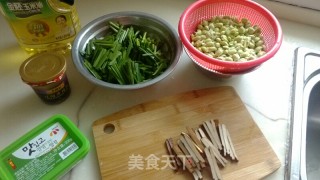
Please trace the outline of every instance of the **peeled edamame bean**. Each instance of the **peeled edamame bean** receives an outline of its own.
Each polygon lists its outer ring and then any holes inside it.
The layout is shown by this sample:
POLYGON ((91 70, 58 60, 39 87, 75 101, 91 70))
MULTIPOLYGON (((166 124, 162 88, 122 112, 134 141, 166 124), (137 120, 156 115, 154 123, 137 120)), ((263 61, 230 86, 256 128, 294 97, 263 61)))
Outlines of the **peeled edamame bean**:
POLYGON ((226 61, 233 61, 238 62, 249 61, 257 58, 263 56, 266 52, 266 47, 265 43, 261 34, 261 28, 256 25, 252 26, 250 21, 246 18, 239 19, 235 17, 227 16, 217 16, 207 20, 204 20, 197 26, 197 30, 191 35, 191 41, 192 45, 196 47, 200 51, 206 54, 211 57, 226 61))

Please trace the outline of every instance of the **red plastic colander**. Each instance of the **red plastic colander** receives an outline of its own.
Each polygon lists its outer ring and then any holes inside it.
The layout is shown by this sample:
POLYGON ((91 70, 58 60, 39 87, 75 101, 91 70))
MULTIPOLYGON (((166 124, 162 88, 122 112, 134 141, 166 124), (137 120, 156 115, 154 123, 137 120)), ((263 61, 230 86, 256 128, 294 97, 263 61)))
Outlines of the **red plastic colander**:
POLYGON ((261 5, 255 2, 248 0, 198 0, 185 9, 180 18, 178 29, 179 35, 187 53, 195 63, 208 70, 226 73, 233 73, 242 72, 260 65, 275 55, 281 45, 283 37, 281 27, 277 19, 271 12, 261 5), (229 16, 236 17, 239 19, 245 18, 249 19, 252 24, 261 27, 261 34, 264 39, 266 47, 266 54, 256 59, 245 62, 238 62, 224 61, 209 57, 195 48, 191 43, 191 36, 196 30, 198 24, 205 20, 210 19, 215 16, 229 16))

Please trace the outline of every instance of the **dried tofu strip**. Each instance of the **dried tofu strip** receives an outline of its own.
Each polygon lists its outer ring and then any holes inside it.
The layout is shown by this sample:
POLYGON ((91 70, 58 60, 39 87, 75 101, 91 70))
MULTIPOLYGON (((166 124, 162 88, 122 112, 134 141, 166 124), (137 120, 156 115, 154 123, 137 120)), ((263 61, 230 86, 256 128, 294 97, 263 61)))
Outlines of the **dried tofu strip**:
POLYGON ((200 168, 200 161, 197 157, 194 152, 186 141, 184 137, 180 136, 180 140, 185 148, 186 148, 186 150, 191 156, 194 161, 195 161, 197 168, 200 168))
POLYGON ((166 139, 165 144, 166 144, 167 152, 169 153, 172 166, 173 166, 174 170, 178 170, 178 164, 175 158, 175 154, 173 152, 172 147, 168 139, 166 139))
POLYGON ((221 155, 217 147, 215 146, 214 145, 206 136, 202 129, 200 128, 199 127, 198 131, 201 142, 206 146, 204 147, 210 147, 210 146, 214 147, 214 148, 216 151, 216 157, 221 164, 222 166, 226 166, 225 165, 228 161, 221 155))
POLYGON ((230 146, 230 151, 231 149, 230 153, 233 154, 230 156, 234 158, 231 159, 236 160, 238 161, 239 160, 237 154, 236 154, 234 146, 232 142, 231 137, 228 130, 227 129, 225 125, 223 125, 224 130, 225 134, 226 132, 227 140, 230 146))
POLYGON ((199 180, 200 178, 195 170, 192 174, 194 178, 194 180, 199 180))
MULTIPOLYGON (((228 161, 221 155, 216 144, 215 146, 205 135, 205 134, 201 128, 199 128, 198 131, 201 137, 201 140, 203 144, 204 144, 206 148, 207 147, 213 146, 215 150, 216 154, 216 157, 218 161, 219 161, 222 166, 225 166, 228 161)), ((210 123, 211 126, 216 127, 214 126, 210 123)), ((219 139, 219 136, 218 137, 219 139)), ((221 148, 222 150, 222 147, 221 148)))
POLYGON ((199 179, 203 179, 203 177, 200 171, 201 170, 196 169, 195 171, 197 174, 199 178, 199 179))
POLYGON ((213 148, 215 147, 209 147, 209 151, 211 156, 213 160, 213 164, 215 171, 216 174, 219 180, 223 179, 222 178, 220 171, 220 170, 214 157, 215 157, 215 155, 213 151, 213 148))
POLYGON ((203 157, 202 157, 200 153, 196 147, 196 144, 194 143, 189 135, 185 133, 182 133, 182 135, 186 142, 189 146, 193 152, 196 157, 200 162, 201 167, 205 167, 205 161, 203 157))
POLYGON ((215 124, 214 120, 210 120, 211 125, 214 132, 214 135, 218 144, 219 150, 222 150, 222 145, 221 140, 219 136, 217 128, 215 124))
POLYGON ((204 124, 204 126, 208 127, 206 128, 207 134, 209 134, 211 141, 213 141, 213 145, 214 143, 218 149, 221 150, 222 150, 222 145, 220 141, 220 139, 214 124, 211 123, 211 121, 205 121, 204 124))
POLYGON ((182 162, 178 159, 177 154, 175 154, 175 152, 173 150, 174 143, 172 138, 168 138, 170 139, 167 139, 170 146, 173 154, 174 154, 174 158, 178 167, 181 167, 182 166, 182 162))
POLYGON ((228 160, 223 157, 220 153, 218 149, 217 149, 213 146, 211 146, 212 151, 213 149, 214 154, 217 159, 221 164, 224 168, 228 162, 228 160))
POLYGON ((195 180, 199 180, 203 179, 203 177, 200 171, 201 170, 196 169, 195 170, 192 174, 195 180))
POLYGON ((234 158, 234 157, 232 153, 231 154, 231 149, 230 144, 228 140, 226 129, 224 124, 221 124, 221 127, 223 136, 223 140, 225 143, 225 145, 226 153, 230 155, 233 160, 234 158))
MULTIPOLYGON (((194 131, 196 135, 197 139, 201 141, 201 136, 199 131, 198 130, 198 129, 194 131)), ((203 150, 204 152, 204 147, 203 150)))
MULTIPOLYGON (((182 132, 179 140, 178 141, 178 145, 183 152, 184 152, 185 156, 186 154, 191 156, 194 161, 195 165, 196 163, 196 168, 193 169, 196 170, 192 173, 195 179, 202 179, 202 175, 200 171, 200 169, 204 168, 206 167, 206 163, 205 159, 201 156, 200 152, 204 151, 203 150, 199 148, 189 135, 183 132, 182 132)), ((200 143, 202 142, 200 141, 199 141, 200 143)))
POLYGON ((217 147, 218 149, 218 144, 215 142, 214 137, 210 130, 209 129, 209 128, 206 123, 205 121, 203 124, 203 126, 204 128, 207 133, 207 134, 209 137, 213 145, 217 147))
POLYGON ((226 156, 225 142, 223 138, 223 133, 221 124, 218 124, 219 135, 221 139, 221 141, 223 148, 223 155, 226 156))
MULTIPOLYGON (((188 142, 190 145, 191 147, 191 145, 194 146, 199 153, 203 153, 203 148, 201 148, 196 144, 198 143, 195 143, 189 134, 182 132, 181 135, 185 136, 185 139, 187 137, 189 141, 190 139, 190 143, 188 142)), ((200 142, 201 144, 201 141, 200 142)))
POLYGON ((237 157, 234 146, 231 139, 230 135, 225 125, 223 124, 219 124, 218 127, 219 127, 219 131, 221 140, 223 147, 223 153, 225 157, 228 154, 231 158, 233 160, 237 160, 238 162, 238 157, 237 157))
POLYGON ((200 135, 200 139, 203 139, 201 138, 206 137, 205 132, 200 128, 199 127, 198 131, 200 135))
POLYGON ((166 138, 166 143, 168 151, 169 151, 169 155, 173 157, 174 161, 175 164, 177 164, 173 166, 178 168, 176 169, 177 171, 179 167, 182 167, 182 163, 175 153, 173 149, 174 143, 173 144, 173 140, 172 138, 168 138, 167 140, 166 138))
POLYGON ((187 168, 187 170, 191 173, 195 172, 194 171, 194 167, 193 169, 192 165, 190 161, 188 161, 187 157, 181 150, 178 146, 174 144, 172 150, 173 148, 174 153, 175 153, 182 163, 183 168, 187 168))
POLYGON ((194 157, 192 157, 192 156, 188 151, 184 145, 181 141, 182 140, 178 140, 177 142, 178 146, 186 157, 186 160, 189 161, 192 166, 192 167, 197 168, 197 167, 194 157))
POLYGON ((191 128, 187 126, 186 128, 189 135, 194 142, 201 150, 200 152, 203 153, 204 147, 200 140, 201 139, 198 139, 196 134, 194 130, 191 128))
MULTIPOLYGON (((204 150, 209 164, 212 176, 212 177, 214 180, 218 180, 219 179, 216 170, 217 172, 217 169, 215 168, 217 165, 217 163, 214 156, 212 156, 208 147, 207 146, 204 150)), ((219 171, 219 168, 218 170, 219 171)))
POLYGON ((218 149, 214 146, 208 138, 205 137, 201 139, 203 143, 204 143, 207 148, 212 147, 212 148, 214 152, 214 154, 216 158, 224 168, 228 162, 220 153, 218 149))

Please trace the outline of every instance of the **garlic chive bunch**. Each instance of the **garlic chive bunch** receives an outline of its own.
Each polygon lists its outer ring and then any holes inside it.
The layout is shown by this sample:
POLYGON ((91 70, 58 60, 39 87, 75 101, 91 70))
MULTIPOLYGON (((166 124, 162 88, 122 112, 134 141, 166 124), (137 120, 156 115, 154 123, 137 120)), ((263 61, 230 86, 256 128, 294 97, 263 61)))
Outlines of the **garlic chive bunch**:
POLYGON ((266 48, 265 43, 261 34, 261 29, 256 25, 252 26, 250 21, 243 17, 240 21, 238 18, 229 16, 215 16, 208 20, 204 20, 197 26, 197 30, 191 35, 191 42, 193 46, 210 57, 226 61, 243 62, 252 60, 264 55, 266 52, 266 48))

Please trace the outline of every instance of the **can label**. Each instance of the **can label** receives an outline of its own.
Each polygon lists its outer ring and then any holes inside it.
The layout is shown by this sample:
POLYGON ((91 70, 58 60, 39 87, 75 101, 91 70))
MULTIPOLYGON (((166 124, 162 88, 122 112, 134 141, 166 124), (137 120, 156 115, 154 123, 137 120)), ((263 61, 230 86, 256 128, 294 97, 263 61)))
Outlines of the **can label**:
POLYGON ((7 19, 16 35, 19 41, 25 44, 34 45, 52 43, 71 38, 76 34, 75 26, 72 19, 72 12, 63 13, 63 14, 53 10, 52 8, 46 0, 0 0, 4 14, 5 14, 7 19))
POLYGON ((61 124, 57 122, 48 128, 19 148, 7 157, 7 164, 8 168, 15 179, 20 180, 20 179, 31 180, 40 179, 48 172, 64 161, 68 157, 79 149, 79 146, 75 142, 68 134, 68 133, 61 124))
POLYGON ((36 93, 45 103, 50 104, 54 104, 59 103, 63 101, 70 95, 70 91, 71 91, 70 87, 66 74, 62 74, 61 77, 62 75, 60 82, 52 82, 56 84, 58 84, 54 87, 53 88, 51 84, 49 84, 41 86, 33 86, 33 88, 36 93))

